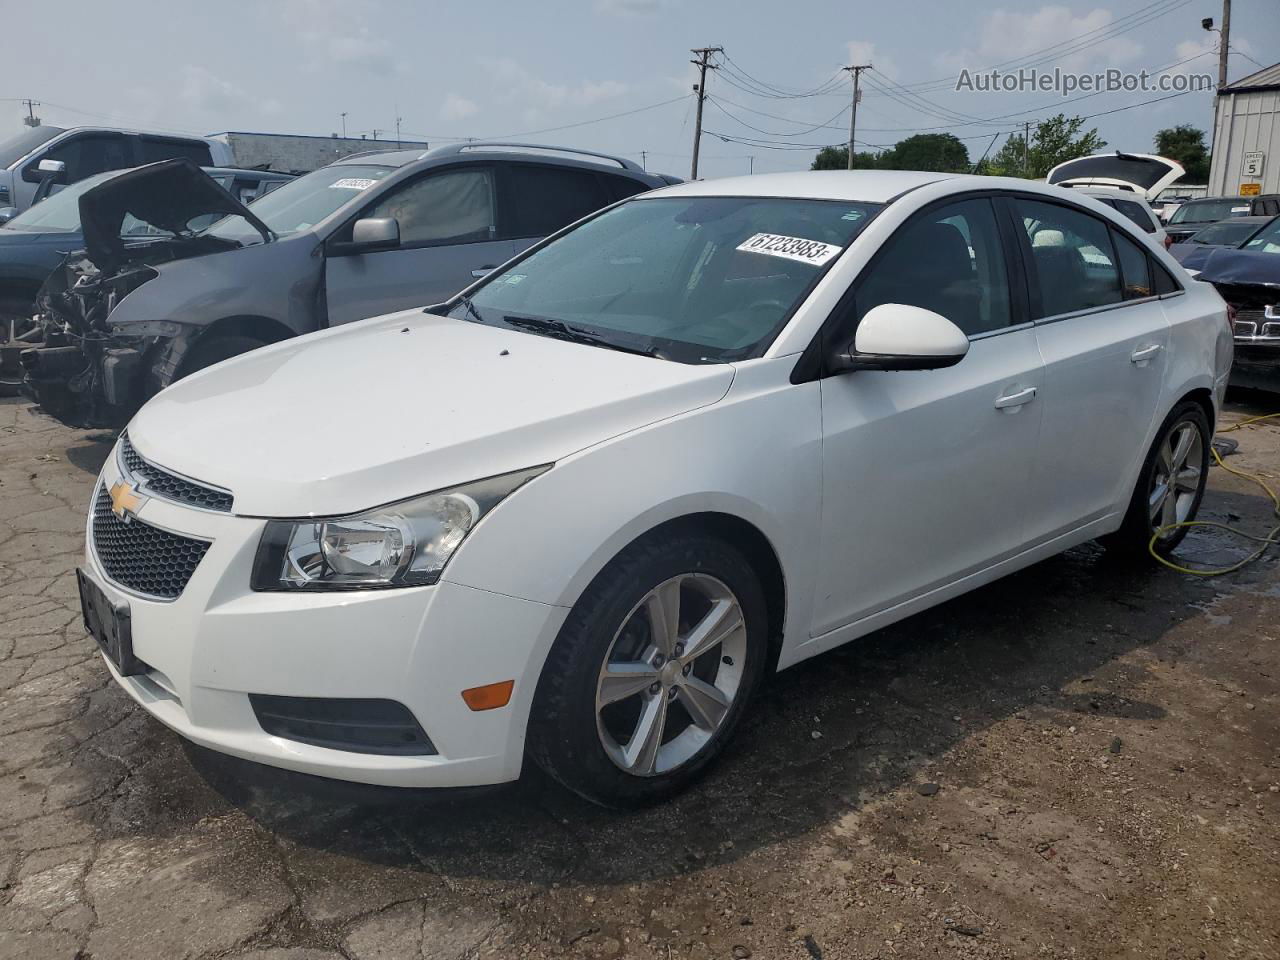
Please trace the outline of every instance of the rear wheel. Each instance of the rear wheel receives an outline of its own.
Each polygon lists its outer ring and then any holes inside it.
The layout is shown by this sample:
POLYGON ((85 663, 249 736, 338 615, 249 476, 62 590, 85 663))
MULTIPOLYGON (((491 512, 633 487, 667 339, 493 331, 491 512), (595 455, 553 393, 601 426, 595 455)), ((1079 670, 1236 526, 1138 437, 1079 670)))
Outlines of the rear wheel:
POLYGON ((632 807, 660 801, 682 790, 708 769, 734 730, 762 677, 767 653, 767 614, 759 579, 742 555, 727 543, 704 535, 678 534, 671 538, 632 545, 595 579, 571 612, 544 667, 530 722, 530 755, 555 779, 586 798, 608 806, 632 807))
POLYGON ((1206 486, 1210 452, 1210 426, 1203 409, 1198 403, 1188 401, 1178 405, 1164 421, 1146 458, 1121 529, 1102 540, 1108 549, 1131 556, 1146 555, 1153 536, 1160 531, 1153 548, 1162 556, 1167 556, 1189 532, 1182 524, 1195 519, 1206 486))

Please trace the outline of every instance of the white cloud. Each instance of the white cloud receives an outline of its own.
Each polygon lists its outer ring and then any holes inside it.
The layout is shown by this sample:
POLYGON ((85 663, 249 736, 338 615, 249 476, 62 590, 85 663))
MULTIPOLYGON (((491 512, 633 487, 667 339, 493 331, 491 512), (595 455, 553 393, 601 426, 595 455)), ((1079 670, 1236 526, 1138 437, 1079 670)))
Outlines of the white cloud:
POLYGON ((564 106, 589 106, 621 96, 630 90, 629 85, 613 80, 594 81, 586 80, 572 85, 556 84, 545 81, 511 58, 483 58, 481 62, 489 73, 495 87, 506 102, 526 103, 526 109, 541 110, 558 108, 564 106))
POLYGON ((851 65, 862 64, 872 64, 875 70, 896 81, 901 81, 896 62, 893 58, 886 54, 877 53, 874 43, 863 41, 851 41, 847 43, 848 58, 847 63, 851 65))
MULTIPOLYGON (((982 24, 977 48, 944 53, 938 58, 942 68, 948 70, 968 69, 973 70, 1022 57, 1080 38, 1071 53, 1048 60, 1039 67, 1049 69, 1082 70, 1130 63, 1143 52, 1143 47, 1128 34, 1101 39, 1099 31, 1111 26, 1115 18, 1109 10, 1098 8, 1079 15, 1067 7, 1048 5, 1028 13, 997 9, 987 15, 982 24)), ((1051 58, 1054 50, 1044 55, 1051 58)))
POLYGON ((478 104, 469 99, 450 92, 446 97, 440 109, 440 115, 443 120, 454 121, 466 119, 476 114, 479 110, 478 104))

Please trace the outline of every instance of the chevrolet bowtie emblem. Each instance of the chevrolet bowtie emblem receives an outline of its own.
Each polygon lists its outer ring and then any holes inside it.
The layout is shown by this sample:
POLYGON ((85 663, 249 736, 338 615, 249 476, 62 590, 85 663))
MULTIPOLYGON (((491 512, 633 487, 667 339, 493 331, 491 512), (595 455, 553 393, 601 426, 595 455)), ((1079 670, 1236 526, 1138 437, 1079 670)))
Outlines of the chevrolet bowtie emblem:
POLYGON ((122 480, 113 484, 110 489, 110 495, 113 513, 123 520, 128 521, 137 514, 147 498, 139 495, 129 483, 122 480))

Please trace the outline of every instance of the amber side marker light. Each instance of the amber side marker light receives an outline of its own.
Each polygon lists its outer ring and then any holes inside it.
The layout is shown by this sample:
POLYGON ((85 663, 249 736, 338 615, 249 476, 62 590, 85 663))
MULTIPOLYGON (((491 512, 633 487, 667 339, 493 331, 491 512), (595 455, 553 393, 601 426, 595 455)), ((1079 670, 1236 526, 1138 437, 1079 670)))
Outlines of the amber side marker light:
POLYGON ((505 707, 510 701, 514 686, 514 680, 507 680, 469 689, 462 691, 461 695, 468 707, 473 711, 481 711, 505 707))

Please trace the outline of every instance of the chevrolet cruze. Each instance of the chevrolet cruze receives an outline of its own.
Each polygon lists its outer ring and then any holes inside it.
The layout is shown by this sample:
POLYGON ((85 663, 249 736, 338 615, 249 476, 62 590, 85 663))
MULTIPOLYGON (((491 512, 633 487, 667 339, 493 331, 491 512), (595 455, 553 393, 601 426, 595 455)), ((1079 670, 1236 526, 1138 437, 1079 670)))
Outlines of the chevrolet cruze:
POLYGON ((184 736, 221 752, 311 774, 384 785, 455 786, 511 781, 530 757, 573 791, 610 806, 653 802, 685 787, 721 753, 767 675, 1094 537, 1120 552, 1172 551, 1202 498, 1212 431, 1233 355, 1224 302, 1110 207, 1030 181, 900 172, 817 172, 686 183, 621 202, 546 240, 449 301, 319 332, 216 365, 163 390, 134 417, 101 472, 90 507, 80 587, 86 621, 114 678, 149 712, 184 736))

